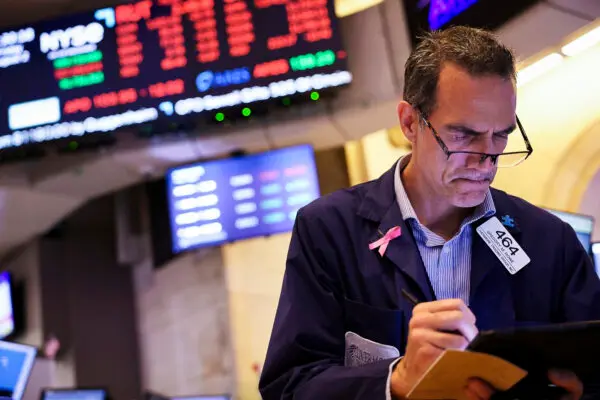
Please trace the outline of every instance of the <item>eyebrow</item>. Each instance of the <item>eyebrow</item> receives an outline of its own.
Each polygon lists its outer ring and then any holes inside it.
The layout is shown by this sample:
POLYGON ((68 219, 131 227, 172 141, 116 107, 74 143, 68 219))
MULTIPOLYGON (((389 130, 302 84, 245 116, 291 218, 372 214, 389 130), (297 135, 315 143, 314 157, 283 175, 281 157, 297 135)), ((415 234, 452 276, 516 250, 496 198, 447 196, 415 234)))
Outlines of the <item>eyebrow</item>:
MULTIPOLYGON (((476 136, 485 134, 486 132, 477 131, 464 125, 460 124, 447 124, 445 126, 446 130, 465 133, 466 134, 476 136)), ((516 130, 517 126, 518 125, 514 124, 509 127, 505 129, 498 131, 492 132, 495 134, 508 134, 516 130)))

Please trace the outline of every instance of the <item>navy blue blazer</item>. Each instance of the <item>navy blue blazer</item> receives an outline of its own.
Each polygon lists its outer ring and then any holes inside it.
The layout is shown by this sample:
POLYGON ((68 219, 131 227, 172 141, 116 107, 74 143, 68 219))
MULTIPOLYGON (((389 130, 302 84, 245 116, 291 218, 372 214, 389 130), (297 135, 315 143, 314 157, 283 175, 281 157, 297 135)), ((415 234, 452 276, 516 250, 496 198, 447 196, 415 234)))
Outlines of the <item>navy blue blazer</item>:
MULTIPOLYGON (((325 196, 305 207, 298 214, 291 241, 280 299, 259 388, 264 400, 287 399, 384 399, 390 360, 378 361, 358 367, 344 367, 345 333, 351 331, 367 339, 396 347, 404 355, 412 306, 401 294, 403 287, 424 302, 436 299, 410 228, 405 224, 396 200, 393 167, 379 179, 325 196), (383 257, 368 245, 394 226, 401 226, 402 235, 390 243, 383 257)), ((600 320, 600 283, 589 257, 570 226, 551 214, 520 199, 493 188, 492 193, 498 216, 509 215, 516 221, 515 227, 509 230, 531 259, 531 263, 513 276, 509 273, 477 233, 473 233, 470 307, 477 319, 479 330, 517 326, 527 324, 588 320, 600 320)))

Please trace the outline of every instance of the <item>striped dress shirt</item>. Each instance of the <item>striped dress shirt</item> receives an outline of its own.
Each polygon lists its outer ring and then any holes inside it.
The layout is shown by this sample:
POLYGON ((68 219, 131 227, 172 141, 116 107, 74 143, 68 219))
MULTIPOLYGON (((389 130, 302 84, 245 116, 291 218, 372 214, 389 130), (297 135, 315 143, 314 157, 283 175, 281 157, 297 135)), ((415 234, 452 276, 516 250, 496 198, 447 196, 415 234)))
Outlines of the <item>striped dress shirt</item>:
POLYGON ((472 224, 480 219, 492 216, 497 212, 489 189, 482 204, 476 207, 472 215, 462 222, 459 232, 454 237, 447 241, 420 223, 403 185, 401 177, 401 172, 410 159, 410 154, 401 158, 397 164, 395 176, 395 189, 397 201, 404 219, 411 228, 419 251, 437 300, 452 298, 462 299, 468 306, 470 291, 471 254, 473 229, 472 224))

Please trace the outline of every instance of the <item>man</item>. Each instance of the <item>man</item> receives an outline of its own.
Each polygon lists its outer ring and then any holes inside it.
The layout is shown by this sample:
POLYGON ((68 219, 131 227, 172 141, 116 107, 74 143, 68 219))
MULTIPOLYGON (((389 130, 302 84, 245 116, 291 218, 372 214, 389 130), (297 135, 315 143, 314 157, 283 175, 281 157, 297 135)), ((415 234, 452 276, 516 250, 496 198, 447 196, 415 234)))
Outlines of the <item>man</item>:
MULTIPOLYGON (((398 106, 399 122, 414 150, 379 179, 323 197, 300 211, 293 232, 279 305, 259 389, 265 399, 402 399, 444 349, 464 349, 480 330, 544 323, 600 319, 600 283, 589 258, 572 229, 554 216, 518 198, 489 187, 499 166, 513 166, 525 160, 532 150, 516 114, 516 76, 514 55, 490 33, 470 28, 458 27, 430 34, 417 47, 406 62, 404 100, 398 106), (531 260, 527 265, 504 265, 475 230, 496 217, 531 260), (522 142, 522 152, 504 153, 509 139, 522 142), (408 292, 421 303, 415 307, 404 298, 408 292)), ((550 371, 549 379, 576 399, 582 396, 582 383, 570 372, 550 371)), ((464 390, 470 399, 489 399, 495 388, 475 379, 464 390)))

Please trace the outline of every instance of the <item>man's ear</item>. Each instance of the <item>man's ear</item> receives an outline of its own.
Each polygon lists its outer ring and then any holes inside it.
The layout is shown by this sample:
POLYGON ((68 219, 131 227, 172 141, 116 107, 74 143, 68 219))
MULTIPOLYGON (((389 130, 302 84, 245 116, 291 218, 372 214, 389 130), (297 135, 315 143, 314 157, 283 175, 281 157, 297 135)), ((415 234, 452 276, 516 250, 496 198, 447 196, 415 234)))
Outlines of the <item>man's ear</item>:
POLYGON ((408 141, 414 145, 417 139, 417 135, 419 126, 419 114, 409 103, 405 101, 401 101, 398 105, 397 109, 398 117, 401 129, 408 141))

